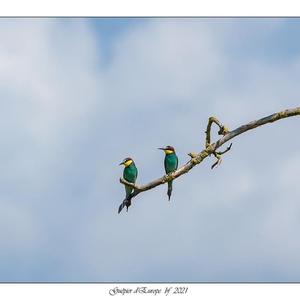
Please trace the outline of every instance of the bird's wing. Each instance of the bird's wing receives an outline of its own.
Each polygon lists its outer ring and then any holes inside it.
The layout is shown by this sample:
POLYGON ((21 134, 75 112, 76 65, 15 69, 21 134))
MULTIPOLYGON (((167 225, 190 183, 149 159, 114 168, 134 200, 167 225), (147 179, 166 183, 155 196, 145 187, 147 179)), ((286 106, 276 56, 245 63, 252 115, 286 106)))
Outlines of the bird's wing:
POLYGON ((168 173, 167 170, 167 164, 166 166, 167 162, 167 156, 165 156, 164 163, 165 172, 168 173))

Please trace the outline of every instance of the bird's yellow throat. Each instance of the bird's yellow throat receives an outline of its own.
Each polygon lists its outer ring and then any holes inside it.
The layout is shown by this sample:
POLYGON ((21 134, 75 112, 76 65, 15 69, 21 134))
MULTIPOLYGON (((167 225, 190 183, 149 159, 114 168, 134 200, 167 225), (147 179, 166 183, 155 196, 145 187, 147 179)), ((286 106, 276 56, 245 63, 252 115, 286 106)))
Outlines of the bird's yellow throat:
POLYGON ((173 152, 173 150, 166 149, 165 151, 164 149, 165 154, 172 154, 173 152))
POLYGON ((132 162, 132 160, 129 160, 124 163, 125 167, 128 167, 132 162))

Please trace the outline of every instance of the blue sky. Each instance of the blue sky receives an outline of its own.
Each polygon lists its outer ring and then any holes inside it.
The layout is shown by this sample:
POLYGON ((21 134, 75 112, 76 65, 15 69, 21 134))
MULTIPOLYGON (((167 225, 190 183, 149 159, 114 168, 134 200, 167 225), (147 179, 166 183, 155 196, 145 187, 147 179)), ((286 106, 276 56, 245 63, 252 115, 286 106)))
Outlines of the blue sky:
POLYGON ((128 213, 117 214, 117 209, 124 196, 124 187, 118 183, 123 169, 117 165, 125 156, 133 157, 139 169, 138 183, 145 183, 163 174, 163 154, 156 148, 170 144, 176 148, 181 165, 188 160, 187 152, 203 150, 206 123, 209 116, 215 115, 231 129, 241 124, 286 108, 299 107, 300 46, 299 41, 300 19, 176 18, 97 19, 93 18, 59 19, 1 19, 0 24, 0 125, 1 146, 0 201, 0 281, 7 281, 220 281, 300 281, 299 236, 300 218, 299 187, 300 163, 299 119, 292 118, 246 133, 233 141, 233 148, 224 158, 221 166, 211 172, 212 158, 174 182, 172 202, 167 202, 166 185, 136 197, 128 213))

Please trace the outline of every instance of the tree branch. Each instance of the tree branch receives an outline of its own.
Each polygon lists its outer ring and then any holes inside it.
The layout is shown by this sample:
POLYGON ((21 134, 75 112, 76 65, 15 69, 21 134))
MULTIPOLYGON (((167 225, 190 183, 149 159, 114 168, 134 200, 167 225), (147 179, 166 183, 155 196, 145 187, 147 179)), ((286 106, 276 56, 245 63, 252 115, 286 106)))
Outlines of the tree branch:
POLYGON ((215 166, 216 166, 220 165, 222 160, 221 155, 225 154, 227 152, 231 149, 232 143, 231 143, 229 147, 225 148, 227 149, 223 151, 215 151, 213 152, 214 156, 218 159, 217 160, 211 167, 212 170, 215 166))
POLYGON ((139 194, 148 190, 152 189, 169 181, 177 178, 190 171, 194 167, 202 162, 204 159, 212 154, 218 159, 217 164, 219 164, 220 156, 230 150, 231 145, 224 151, 216 152, 217 149, 230 140, 239 135, 247 131, 251 130, 268 123, 272 123, 279 120, 290 117, 300 115, 300 107, 298 107, 293 109, 289 109, 275 113, 266 117, 250 122, 235 129, 236 130, 229 131, 228 128, 223 125, 214 117, 209 117, 206 133, 206 147, 201 152, 197 153, 188 153, 191 158, 188 162, 172 173, 159 178, 150 182, 150 183, 143 185, 136 185, 126 181, 122 178, 120 178, 120 183, 126 185, 133 187, 134 189, 133 193, 130 196, 130 200, 139 194), (214 143, 211 144, 211 135, 210 135, 212 123, 218 124, 219 130, 218 134, 224 136, 214 143))
POLYGON ((208 121, 206 133, 206 148, 209 144, 210 146, 211 137, 210 133, 211 131, 211 127, 214 122, 219 128, 218 134, 221 135, 226 135, 229 131, 229 129, 225 127, 225 126, 220 123, 218 119, 214 117, 210 117, 208 121))

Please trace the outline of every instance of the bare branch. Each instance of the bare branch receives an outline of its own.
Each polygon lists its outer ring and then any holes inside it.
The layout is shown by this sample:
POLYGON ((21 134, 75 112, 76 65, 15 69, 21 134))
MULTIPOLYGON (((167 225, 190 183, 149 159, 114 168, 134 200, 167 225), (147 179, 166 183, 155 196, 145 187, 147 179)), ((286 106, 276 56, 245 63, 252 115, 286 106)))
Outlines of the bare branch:
POLYGON ((222 151, 217 152, 219 151, 215 151, 216 154, 221 155, 225 154, 227 152, 231 149, 232 145, 232 142, 229 147, 226 148, 226 150, 222 151))
POLYGON ((222 125, 218 119, 214 117, 210 117, 208 121, 206 133, 206 148, 211 142, 211 127, 214 122, 219 128, 218 134, 221 135, 226 135, 229 131, 230 130, 223 125, 222 125))
MULTIPOLYGON (((206 148, 198 153, 193 152, 188 154, 191 158, 189 161, 174 172, 154 180, 147 184, 138 186, 127 181, 122 178, 119 180, 122 184, 130 186, 134 188, 134 192, 130 196, 130 200, 139 194, 148 190, 152 189, 169 181, 177 178, 190 171, 194 167, 199 164, 208 156, 212 154, 216 156, 217 155, 221 155, 229 151, 231 147, 231 144, 224 152, 216 152, 217 149, 230 140, 239 135, 247 131, 251 130, 268 123, 272 123, 279 120, 290 117, 300 115, 300 107, 298 107, 293 109, 289 109, 275 113, 266 117, 253 121, 239 127, 234 130, 230 131, 215 118, 213 117, 209 118, 206 133, 206 148), (212 122, 213 123, 217 124, 219 128, 218 134, 224 136, 216 142, 211 144, 211 138, 210 134, 212 122)), ((220 161, 218 159, 217 163, 220 161)))
POLYGON ((121 183, 128 186, 132 187, 136 190, 139 190, 139 187, 133 183, 127 181, 123 178, 120 178, 120 183, 121 183))
POLYGON ((228 147, 223 151, 214 151, 213 154, 217 159, 217 160, 211 167, 212 170, 215 167, 220 165, 222 161, 222 155, 229 151, 231 148, 232 146, 232 142, 229 147, 228 147))

